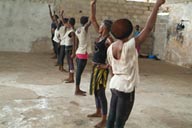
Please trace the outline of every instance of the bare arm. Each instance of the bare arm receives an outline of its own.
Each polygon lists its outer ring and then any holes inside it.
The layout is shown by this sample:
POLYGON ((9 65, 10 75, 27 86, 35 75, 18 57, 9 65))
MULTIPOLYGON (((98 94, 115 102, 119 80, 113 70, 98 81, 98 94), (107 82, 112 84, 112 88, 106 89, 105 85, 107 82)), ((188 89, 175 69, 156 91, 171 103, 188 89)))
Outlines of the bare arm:
POLYGON ((49 14, 52 21, 53 21, 53 17, 51 9, 51 5, 50 4, 48 5, 49 9, 49 14))
POLYGON ((73 32, 70 33, 72 39, 73 45, 72 49, 72 53, 71 58, 74 58, 75 57, 75 53, 77 45, 76 40, 75 33, 73 32))
POLYGON ((64 25, 64 10, 62 10, 60 14, 60 19, 63 25, 64 25))
POLYGON ((109 65, 109 70, 112 78, 114 76, 113 71, 111 65, 109 65))
POLYGON ((99 27, 98 23, 96 19, 96 0, 91 0, 91 14, 90 19, 91 17, 91 22, 93 25, 97 33, 98 32, 99 34, 99 27))
POLYGON ((88 32, 88 28, 90 27, 91 23, 90 19, 86 24, 85 27, 85 31, 88 32))
POLYGON ((112 37, 110 36, 109 36, 106 41, 106 46, 109 47, 114 41, 112 37))
POLYGON ((157 0, 156 4, 155 4, 151 14, 149 17, 148 21, 147 21, 145 26, 143 30, 141 32, 136 38, 135 36, 135 40, 137 44, 140 43, 142 43, 147 37, 152 30, 154 25, 156 21, 158 11, 160 6, 165 3, 165 0, 157 0))
POLYGON ((78 37, 75 35, 75 48, 74 46, 75 53, 78 47, 79 43, 78 37))

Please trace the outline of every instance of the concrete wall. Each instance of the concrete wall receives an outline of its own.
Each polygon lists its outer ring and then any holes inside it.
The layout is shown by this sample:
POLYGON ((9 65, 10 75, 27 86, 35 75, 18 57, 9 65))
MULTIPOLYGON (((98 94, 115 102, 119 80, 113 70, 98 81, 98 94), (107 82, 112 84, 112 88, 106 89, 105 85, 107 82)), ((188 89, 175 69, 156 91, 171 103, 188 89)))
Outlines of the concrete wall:
MULTIPOLYGON (((151 12, 152 8, 154 4, 152 3, 136 2, 132 1, 120 0, 97 0, 97 20, 100 22, 105 19, 110 19, 114 21, 117 19, 122 18, 127 18, 131 20, 134 26, 137 24, 141 26, 142 27, 144 27, 145 24, 147 19, 151 12)), ((62 9, 66 10, 65 11, 66 16, 68 17, 72 16, 76 18, 79 23, 79 21, 80 17, 83 15, 89 15, 90 6, 90 2, 86 0, 56 0, 55 2, 55 6, 57 10, 62 9)), ((141 52, 147 54, 148 54, 152 53, 153 35, 154 34, 150 34, 150 35, 141 47, 141 52)), ((97 35, 94 30, 92 26, 90 30, 92 42, 94 41, 97 36, 97 35)), ((78 26, 79 26, 79 24, 75 25, 78 26)))
POLYGON ((165 60, 166 48, 167 42, 168 38, 167 40, 168 30, 169 14, 170 13, 159 13, 157 17, 155 28, 154 37, 153 52, 153 54, 157 56, 160 59, 165 60))
POLYGON ((192 67, 192 35, 191 37, 192 29, 192 23, 191 18, 192 20, 192 15, 191 11, 192 3, 190 2, 184 2, 186 3, 182 3, 172 4, 166 5, 167 10, 169 14, 170 15, 158 16, 157 24, 156 25, 154 49, 154 54, 159 54, 160 58, 171 63, 186 67, 192 67), (187 20, 183 22, 185 26, 184 30, 177 32, 176 30, 177 24, 181 22, 181 20, 187 20))
MULTIPOLYGON (((1 28, 0 35, 0 51, 10 51, 25 52, 29 52, 33 49, 33 45, 37 42, 42 44, 37 44, 44 49, 42 50, 46 52, 46 49, 50 49, 50 45, 46 45, 51 43, 45 43, 50 40, 49 39, 50 34, 50 30, 49 23, 50 25, 50 20, 49 16, 47 12, 47 5, 39 2, 40 3, 35 3, 25 0, 0 0, 0 30, 1 28)), ((34 48, 33 51, 35 50, 34 48)))
POLYGON ((188 3, 182 4, 177 4, 169 5, 170 10, 169 21, 169 27, 168 31, 169 33, 169 38, 167 46, 166 59, 168 61, 175 64, 188 67, 192 67, 192 35, 191 37, 192 29, 192 14, 191 12, 192 2, 188 3), (176 27, 178 23, 180 23, 181 20, 189 20, 189 21, 182 23, 185 25, 185 29, 181 32, 182 34, 181 38, 176 32, 176 27), (182 39, 183 37, 183 41, 182 39))
MULTIPOLYGON (((62 8, 65 9, 65 13, 67 17, 75 17, 79 23, 79 18, 83 15, 89 15, 89 0, 0 0, 0 29, 1 27, 0 36, 0 51, 8 51, 29 52, 33 51, 40 52, 40 50, 45 51, 50 51, 51 47, 51 43, 49 38, 50 36, 50 24, 51 22, 49 17, 47 4, 50 3, 57 11, 62 8)), ((130 18, 134 25, 138 24, 143 27, 147 18, 151 11, 153 4, 148 3, 132 2, 128 2, 124 0, 98 0, 97 13, 97 17, 100 23, 103 19, 109 19, 114 20, 120 18, 130 18)), ((146 53, 151 52, 151 44, 152 38, 151 40, 149 36, 148 42, 143 48, 146 53)), ((91 26, 90 32, 93 41, 97 35, 91 26)), ((80 26, 77 22, 76 27, 80 26)))

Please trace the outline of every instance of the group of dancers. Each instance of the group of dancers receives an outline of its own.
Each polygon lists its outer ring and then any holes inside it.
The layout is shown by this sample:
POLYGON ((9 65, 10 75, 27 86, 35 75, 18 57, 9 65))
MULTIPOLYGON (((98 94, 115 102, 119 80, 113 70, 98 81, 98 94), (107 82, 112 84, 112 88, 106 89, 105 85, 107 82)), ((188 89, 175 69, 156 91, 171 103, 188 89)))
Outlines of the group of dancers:
POLYGON ((126 19, 120 19, 113 22, 110 20, 105 20, 99 25, 96 18, 96 0, 90 0, 90 14, 89 18, 86 16, 82 16, 80 19, 81 28, 80 26, 76 31, 74 27, 75 23, 75 18, 65 18, 63 10, 59 12, 59 16, 52 13, 50 5, 49 6, 50 15, 52 20, 51 29, 53 46, 54 48, 55 58, 57 58, 57 65, 59 66, 59 70, 69 72, 69 77, 65 80, 67 84, 68 83, 76 83, 75 95, 85 96, 86 92, 80 89, 81 76, 86 66, 88 57, 88 44, 90 43, 88 38, 89 28, 91 24, 99 35, 94 44, 95 49, 94 49, 92 62, 93 66, 91 76, 89 93, 95 95, 96 112, 92 114, 88 115, 88 117, 102 117, 101 121, 95 125, 95 128, 101 128, 105 127, 110 128, 124 128, 125 124, 128 119, 132 109, 134 103, 135 97, 135 88, 139 81, 138 54, 136 48, 140 43, 144 41, 152 30, 155 23, 159 7, 166 2, 163 0, 157 0, 156 4, 155 4, 151 14, 148 19, 145 26, 141 32, 135 37, 132 36, 133 30, 133 26, 130 20, 126 19), (111 72, 112 77, 110 81, 109 86, 112 96, 111 96, 109 113, 107 118, 108 109, 107 104, 107 99, 105 93, 107 82, 109 72, 111 72), (74 82, 74 65, 73 61, 75 57, 77 65, 76 74, 76 79, 74 82), (63 68, 63 62, 66 55, 67 61, 68 67, 69 67, 68 71, 63 68), (113 36, 112 38, 111 33, 113 36))

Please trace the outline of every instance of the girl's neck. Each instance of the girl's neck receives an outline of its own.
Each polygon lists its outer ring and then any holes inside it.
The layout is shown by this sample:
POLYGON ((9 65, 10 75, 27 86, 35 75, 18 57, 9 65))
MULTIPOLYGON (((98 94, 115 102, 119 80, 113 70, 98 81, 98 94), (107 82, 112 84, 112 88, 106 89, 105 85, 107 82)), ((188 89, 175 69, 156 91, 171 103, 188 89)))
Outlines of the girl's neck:
POLYGON ((100 36, 100 38, 105 38, 109 36, 109 33, 102 33, 100 36))

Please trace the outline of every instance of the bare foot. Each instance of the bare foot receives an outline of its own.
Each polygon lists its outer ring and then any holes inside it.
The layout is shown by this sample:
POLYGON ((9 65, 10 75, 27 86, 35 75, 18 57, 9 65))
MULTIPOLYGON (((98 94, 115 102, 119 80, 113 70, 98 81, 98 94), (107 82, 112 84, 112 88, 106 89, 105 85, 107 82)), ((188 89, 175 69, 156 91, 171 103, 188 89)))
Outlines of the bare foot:
POLYGON ((76 91, 75 94, 76 95, 82 96, 86 96, 86 92, 84 91, 78 90, 80 91, 76 91))
POLYGON ((56 55, 52 57, 50 58, 52 59, 56 59, 57 58, 56 55))
POLYGON ((95 113, 87 115, 87 117, 101 117, 102 116, 101 113, 95 113))
POLYGON ((63 68, 59 68, 60 71, 62 72, 66 72, 68 71, 63 68))
POLYGON ((93 127, 97 128, 105 128, 106 124, 106 121, 102 121, 100 122, 93 127))
POLYGON ((69 81, 70 78, 66 78, 66 79, 63 80, 65 81, 69 81))
POLYGON ((74 83, 74 80, 68 80, 66 81, 64 82, 66 83, 74 83))

